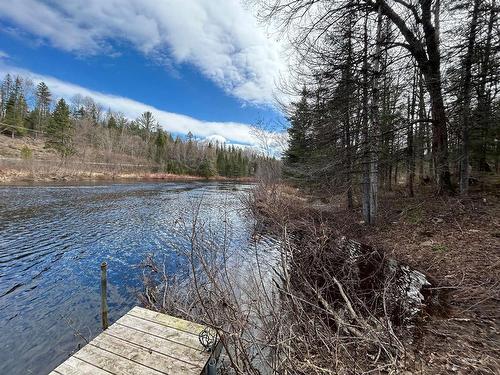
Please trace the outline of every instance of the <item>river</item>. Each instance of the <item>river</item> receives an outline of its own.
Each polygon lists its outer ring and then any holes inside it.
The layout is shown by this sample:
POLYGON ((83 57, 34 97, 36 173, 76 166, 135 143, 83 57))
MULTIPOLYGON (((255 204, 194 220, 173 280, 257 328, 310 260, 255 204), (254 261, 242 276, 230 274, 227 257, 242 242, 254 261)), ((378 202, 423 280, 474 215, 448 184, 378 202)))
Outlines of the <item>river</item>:
POLYGON ((108 299, 111 323, 138 304, 137 296, 141 289, 142 272, 139 265, 150 253, 165 261, 170 270, 175 272, 176 255, 171 246, 181 240, 177 231, 179 221, 189 221, 201 198, 200 215, 205 218, 216 217, 224 213, 232 225, 231 245, 242 249, 252 236, 252 226, 243 213, 244 208, 241 198, 252 186, 229 183, 176 182, 172 183, 102 183, 95 185, 24 186, 0 186, 0 374, 46 374, 86 342, 80 336, 93 339, 100 331, 100 262, 108 262, 108 299))

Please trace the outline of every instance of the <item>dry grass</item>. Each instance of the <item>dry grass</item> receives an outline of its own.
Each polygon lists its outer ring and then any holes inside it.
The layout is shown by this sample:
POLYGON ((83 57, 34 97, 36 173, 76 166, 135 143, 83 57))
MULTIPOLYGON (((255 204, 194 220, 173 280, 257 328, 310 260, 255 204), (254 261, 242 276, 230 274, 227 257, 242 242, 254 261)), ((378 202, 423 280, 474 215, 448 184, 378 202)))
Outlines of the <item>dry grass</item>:
POLYGON ((402 191, 389 192, 382 200, 380 220, 376 226, 368 227, 361 222, 360 208, 350 212, 343 207, 342 196, 325 203, 310 196, 306 199, 298 192, 288 187, 280 187, 256 204, 257 210, 267 225, 278 225, 283 219, 290 226, 327 226, 330 237, 343 235, 357 239, 378 249, 384 249, 385 254, 425 273, 433 281, 434 299, 421 317, 408 346, 402 370, 424 373, 496 374, 500 372, 499 300, 500 292, 500 209, 498 191, 498 179, 490 177, 485 185, 473 189, 468 198, 448 197, 436 197, 429 189, 421 188, 415 198, 407 198, 402 191))
MULTIPOLYGON (((40 139, 34 139, 29 137, 13 138, 0 134, 0 182, 5 184, 25 182, 76 181, 99 180, 159 180, 170 181, 207 180, 203 177, 187 175, 178 175, 167 173, 157 173, 151 172, 156 167, 144 159, 115 153, 108 155, 96 149, 80 149, 77 154, 63 161, 58 156, 54 151, 44 148, 44 141, 40 139), (29 150, 27 154, 22 150, 29 150)), ((232 180, 229 178, 217 176, 209 178, 213 180, 232 180)), ((239 181, 245 182, 252 181, 252 178, 240 178, 239 181)))

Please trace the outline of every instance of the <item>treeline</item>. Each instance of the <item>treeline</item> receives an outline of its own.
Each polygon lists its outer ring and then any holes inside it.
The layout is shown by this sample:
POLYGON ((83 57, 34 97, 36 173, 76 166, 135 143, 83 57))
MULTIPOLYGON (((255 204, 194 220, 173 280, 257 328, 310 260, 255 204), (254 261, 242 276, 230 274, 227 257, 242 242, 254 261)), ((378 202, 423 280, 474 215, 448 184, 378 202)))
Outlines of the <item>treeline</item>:
POLYGON ((154 172, 195 175, 207 177, 215 176, 238 177, 254 176, 261 165, 270 161, 250 150, 245 150, 223 144, 196 140, 190 132, 184 139, 164 131, 151 112, 145 112, 135 120, 130 120, 120 113, 107 110, 91 98, 78 95, 73 97, 68 104, 63 98, 55 101, 49 88, 43 81, 35 86, 32 81, 23 77, 7 74, 2 81, 0 89, 0 133, 14 137, 30 136, 44 139, 45 147, 55 150, 63 159, 73 156, 83 158, 92 158, 100 162, 114 164, 126 163, 145 164, 154 172))
POLYGON ((348 206, 352 207, 361 200, 366 223, 375 222, 379 189, 391 190, 397 184, 406 183, 408 195, 413 196, 416 184, 435 184, 437 192, 442 194, 467 193, 470 182, 484 172, 498 172, 500 127, 499 70, 500 39, 498 16, 500 8, 495 0, 452 1, 424 0, 393 1, 389 0, 300 0, 285 4, 276 0, 261 1, 261 14, 281 25, 299 57, 292 69, 301 84, 292 92, 302 97, 288 107, 290 144, 284 159, 286 175, 297 182, 336 194, 345 192, 348 206))

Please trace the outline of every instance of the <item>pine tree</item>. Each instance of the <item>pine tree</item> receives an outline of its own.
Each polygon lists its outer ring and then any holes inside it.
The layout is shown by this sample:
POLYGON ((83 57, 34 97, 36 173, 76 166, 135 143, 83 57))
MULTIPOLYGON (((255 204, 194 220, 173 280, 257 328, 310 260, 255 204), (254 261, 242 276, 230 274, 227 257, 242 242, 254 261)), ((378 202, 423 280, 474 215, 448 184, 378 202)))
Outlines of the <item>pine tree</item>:
POLYGON ((40 82, 37 86, 36 92, 35 116, 34 130, 41 130, 46 127, 50 117, 50 112, 51 94, 49 89, 44 82, 40 82))
POLYGON ((0 88, 0 119, 4 118, 6 114, 6 110, 7 104, 11 96, 12 92, 13 85, 12 78, 10 74, 7 74, 4 79, 0 88))
POLYGON ((208 178, 216 175, 217 173, 217 169, 215 163, 213 159, 207 155, 207 156, 203 158, 198 167, 198 169, 197 174, 203 177, 208 178))
POLYGON ((47 134, 46 147, 54 149, 64 158, 73 154, 75 151, 72 144, 72 125, 70 117, 70 110, 64 99, 60 99, 57 103, 56 107, 49 122, 47 129, 47 134))
POLYGON ((307 101, 308 93, 305 87, 302 91, 302 97, 300 102, 293 104, 293 113, 290 119, 291 126, 288 130, 289 136, 289 146, 285 154, 285 164, 287 168, 287 172, 291 175, 301 175, 300 171, 304 166, 310 147, 310 142, 309 135, 312 125, 311 120, 312 116, 312 112, 307 101))
POLYGON ((156 150, 155 151, 155 160, 158 164, 159 163, 165 158, 166 151, 166 147, 168 140, 167 134, 162 130, 158 129, 156 136, 155 143, 156 150))
MULTIPOLYGON (((16 100, 15 95, 11 94, 7 102, 6 101, 4 120, 5 124, 6 124, 13 127, 17 126, 16 111, 16 100)), ((9 133, 14 134, 13 132, 13 128, 9 127, 8 129, 9 133)))
POLYGON ((116 120, 112 114, 111 113, 108 119, 107 126, 110 129, 117 129, 118 127, 117 121, 116 120))
POLYGON ((224 176, 225 174, 224 152, 224 149, 221 147, 222 148, 217 147, 216 152, 216 163, 217 171, 219 175, 224 176))
POLYGON ((14 90, 13 91, 6 105, 4 121, 9 126, 8 131, 14 138, 14 135, 21 135, 21 136, 26 134, 26 130, 24 126, 25 118, 27 114, 27 105, 23 95, 21 94, 17 96, 14 90))

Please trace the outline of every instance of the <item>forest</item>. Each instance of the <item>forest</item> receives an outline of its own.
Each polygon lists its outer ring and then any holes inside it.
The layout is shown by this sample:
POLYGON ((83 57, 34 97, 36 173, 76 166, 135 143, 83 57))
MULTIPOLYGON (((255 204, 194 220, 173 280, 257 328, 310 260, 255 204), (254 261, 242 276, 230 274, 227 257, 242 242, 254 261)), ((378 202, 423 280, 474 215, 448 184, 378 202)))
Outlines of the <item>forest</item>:
POLYGON ((287 43, 292 79, 280 81, 282 107, 289 120, 288 145, 283 156, 283 178, 257 187, 249 205, 258 221, 281 240, 280 301, 273 304, 264 295, 255 310, 272 312, 263 325, 276 353, 269 365, 278 373, 311 374, 441 374, 445 373, 495 374, 499 372, 498 346, 500 275, 499 243, 500 71, 500 6, 496 0, 289 0, 255 0, 258 16, 287 43))
MULTIPOLYGON (((174 135, 164 130, 155 118, 152 112, 147 111, 141 114, 138 118, 131 120, 121 114, 105 108, 90 97, 73 96, 68 104, 63 98, 56 99, 43 81, 35 85, 29 78, 7 74, 2 81, 0 89, 0 133, 13 138, 25 137, 43 140, 45 148, 56 153, 62 161, 99 155, 99 161, 110 165, 128 163, 133 163, 139 166, 146 165, 150 172, 166 173, 207 177, 220 176, 233 178, 254 176, 260 163, 273 162, 251 149, 244 149, 222 143, 196 139, 188 130, 186 136, 174 135)), ((31 158, 32 150, 26 148, 22 150, 22 158, 31 158)))
POLYGON ((278 23, 291 42, 300 62, 292 66, 299 83, 294 87, 284 87, 301 98, 286 108, 290 121, 289 146, 284 157, 286 173, 289 179, 317 190, 326 190, 331 194, 345 193, 347 205, 352 208, 357 197, 362 201, 365 221, 369 223, 376 220, 379 191, 389 191, 400 184, 405 184, 408 196, 413 196, 416 185, 433 185, 439 194, 467 194, 468 188, 483 173, 498 172, 500 149, 499 45, 500 41, 498 18, 499 7, 495 0, 453 1, 317 1, 263 2, 264 17, 278 23))

